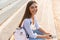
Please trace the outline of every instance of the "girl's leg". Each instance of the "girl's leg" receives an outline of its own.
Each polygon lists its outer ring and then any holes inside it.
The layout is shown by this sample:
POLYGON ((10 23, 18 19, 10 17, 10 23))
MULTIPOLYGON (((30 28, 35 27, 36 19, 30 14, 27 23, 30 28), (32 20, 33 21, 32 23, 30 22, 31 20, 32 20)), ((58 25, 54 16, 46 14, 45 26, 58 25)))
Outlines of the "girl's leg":
MULTIPOLYGON (((29 40, 46 40, 43 38, 29 38, 29 40)), ((43 35, 43 33, 38 30, 34 30, 33 32, 38 34, 43 35)))
POLYGON ((29 40, 43 40, 45 39, 37 38, 29 38, 29 40))
POLYGON ((40 30, 35 30, 32 32, 42 35, 45 33, 38 31, 40 30))

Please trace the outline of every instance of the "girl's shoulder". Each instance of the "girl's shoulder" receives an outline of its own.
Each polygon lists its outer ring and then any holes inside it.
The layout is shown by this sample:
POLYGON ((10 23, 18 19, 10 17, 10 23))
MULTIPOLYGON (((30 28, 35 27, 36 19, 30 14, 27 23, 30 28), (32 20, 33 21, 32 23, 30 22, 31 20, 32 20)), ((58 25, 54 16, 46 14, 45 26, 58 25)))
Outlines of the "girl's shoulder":
POLYGON ((25 18, 24 21, 30 21, 30 18, 25 18))
POLYGON ((25 20, 24 18, 24 22, 30 22, 31 21, 30 18, 26 18, 25 20))

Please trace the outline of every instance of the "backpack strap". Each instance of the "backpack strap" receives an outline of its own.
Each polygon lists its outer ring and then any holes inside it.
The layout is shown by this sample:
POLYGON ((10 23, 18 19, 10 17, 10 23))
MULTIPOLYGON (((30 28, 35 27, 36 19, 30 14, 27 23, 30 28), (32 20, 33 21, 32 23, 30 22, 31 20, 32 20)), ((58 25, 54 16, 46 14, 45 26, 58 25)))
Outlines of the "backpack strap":
MULTIPOLYGON (((28 34, 26 29, 23 27, 24 31, 25 30, 27 38, 29 38, 29 34, 28 34)), ((30 24, 31 26, 31 22, 30 20, 30 24)))
POLYGON ((22 28, 25 30, 27 38, 29 38, 29 35, 24 27, 22 28))

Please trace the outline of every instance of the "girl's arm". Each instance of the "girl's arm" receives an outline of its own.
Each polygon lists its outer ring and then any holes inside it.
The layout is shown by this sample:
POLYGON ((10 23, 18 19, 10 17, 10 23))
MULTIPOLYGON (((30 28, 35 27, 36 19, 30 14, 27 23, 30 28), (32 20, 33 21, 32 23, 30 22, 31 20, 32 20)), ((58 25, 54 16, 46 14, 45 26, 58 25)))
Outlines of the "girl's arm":
POLYGON ((37 21, 35 21, 35 25, 37 29, 41 32, 45 34, 51 34, 47 32, 42 28, 41 29, 42 25, 41 27, 37 21))
POLYGON ((41 32, 43 32, 45 34, 51 34, 47 32, 42 28, 37 29, 41 32))
POLYGON ((52 38, 48 36, 50 35, 37 35, 37 38, 42 38, 46 39, 50 39, 52 38))

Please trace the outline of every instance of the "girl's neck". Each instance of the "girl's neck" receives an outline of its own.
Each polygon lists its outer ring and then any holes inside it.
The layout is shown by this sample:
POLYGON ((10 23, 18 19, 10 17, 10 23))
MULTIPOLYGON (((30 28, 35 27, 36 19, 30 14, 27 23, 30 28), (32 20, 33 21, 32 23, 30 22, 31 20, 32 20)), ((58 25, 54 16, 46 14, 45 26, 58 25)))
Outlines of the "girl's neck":
POLYGON ((34 15, 32 15, 31 18, 34 19, 34 15))
POLYGON ((32 24, 34 24, 34 16, 31 17, 32 21, 32 24))

